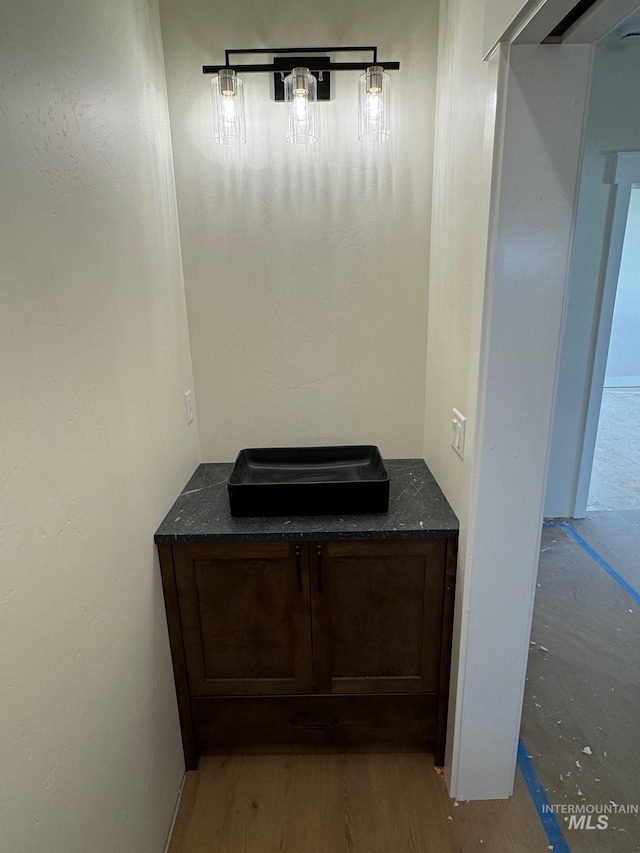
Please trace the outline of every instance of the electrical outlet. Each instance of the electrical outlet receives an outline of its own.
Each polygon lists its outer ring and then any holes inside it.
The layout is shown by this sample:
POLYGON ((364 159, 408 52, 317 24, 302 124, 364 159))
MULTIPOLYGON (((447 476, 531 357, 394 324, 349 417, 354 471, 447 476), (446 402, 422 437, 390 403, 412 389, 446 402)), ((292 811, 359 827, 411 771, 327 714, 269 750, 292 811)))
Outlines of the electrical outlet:
POLYGON ((194 418, 194 406, 193 393, 191 390, 187 390, 184 395, 187 425, 189 425, 193 422, 194 418))
POLYGON ((459 411, 454 408, 452 411, 452 428, 451 445, 461 458, 464 458, 465 433, 466 429, 466 419, 459 411))

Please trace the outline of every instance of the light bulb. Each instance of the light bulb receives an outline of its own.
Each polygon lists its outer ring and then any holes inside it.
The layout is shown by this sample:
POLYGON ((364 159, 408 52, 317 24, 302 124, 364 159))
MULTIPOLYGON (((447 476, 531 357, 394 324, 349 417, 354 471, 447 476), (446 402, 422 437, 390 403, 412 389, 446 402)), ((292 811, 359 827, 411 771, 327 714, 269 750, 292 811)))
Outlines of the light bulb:
POLYGON ((284 79, 284 84, 286 108, 286 141, 296 144, 307 144, 316 142, 318 138, 316 109, 317 89, 317 81, 308 68, 297 67, 284 79))
POLYGON ((298 121, 305 121, 307 116, 307 102, 305 97, 301 94, 296 94, 295 102, 295 116, 298 121))
POLYGON ((381 112, 380 96, 376 93, 371 93, 371 94, 366 103, 365 108, 367 112, 369 120, 372 122, 378 122, 381 112))
POLYGON ((224 68, 212 79, 212 101, 214 120, 214 138, 216 143, 226 145, 239 145, 246 142, 243 95, 243 84, 241 79, 237 77, 234 70, 224 68))
POLYGON ((382 66, 370 66, 359 80, 359 129, 358 136, 361 141, 374 142, 386 141, 389 137, 389 75, 385 73, 382 66))
POLYGON ((235 122, 237 119, 236 106, 234 96, 228 96, 225 94, 222 100, 222 106, 223 118, 225 122, 235 122))

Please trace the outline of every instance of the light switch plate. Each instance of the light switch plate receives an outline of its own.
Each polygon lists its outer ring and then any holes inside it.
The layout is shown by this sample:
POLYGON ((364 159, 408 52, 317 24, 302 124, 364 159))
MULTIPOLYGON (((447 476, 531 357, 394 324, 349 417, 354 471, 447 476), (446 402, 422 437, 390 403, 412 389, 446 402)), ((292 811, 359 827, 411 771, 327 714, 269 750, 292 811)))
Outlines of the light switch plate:
POLYGON ((194 418, 194 406, 193 393, 190 389, 184 394, 187 425, 189 425, 193 422, 194 418))
POLYGON ((466 425, 466 419, 455 407, 452 411, 452 426, 451 445, 461 458, 464 458, 464 452, 466 425))

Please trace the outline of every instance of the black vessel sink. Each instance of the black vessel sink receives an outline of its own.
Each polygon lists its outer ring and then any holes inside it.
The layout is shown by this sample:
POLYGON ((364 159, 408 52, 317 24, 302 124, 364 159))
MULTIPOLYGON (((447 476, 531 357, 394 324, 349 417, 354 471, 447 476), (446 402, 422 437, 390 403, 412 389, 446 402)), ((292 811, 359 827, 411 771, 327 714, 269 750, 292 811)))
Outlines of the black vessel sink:
POLYGON ((232 516, 334 515, 379 513, 388 511, 389 495, 389 478, 378 448, 372 445, 348 446, 244 449, 238 455, 228 483, 230 507, 232 516))

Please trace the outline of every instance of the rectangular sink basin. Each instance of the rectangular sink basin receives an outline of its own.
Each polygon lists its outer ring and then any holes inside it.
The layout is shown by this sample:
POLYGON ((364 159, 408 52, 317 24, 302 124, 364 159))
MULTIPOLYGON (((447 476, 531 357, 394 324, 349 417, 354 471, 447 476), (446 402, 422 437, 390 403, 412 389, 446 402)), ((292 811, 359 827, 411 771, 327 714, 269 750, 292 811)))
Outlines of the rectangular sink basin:
POLYGON ((305 447, 243 449, 238 455, 228 482, 229 499, 232 516, 251 516, 334 515, 380 513, 388 511, 390 481, 378 448, 371 445, 355 446, 305 447))

